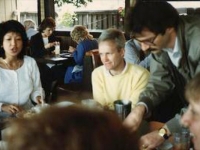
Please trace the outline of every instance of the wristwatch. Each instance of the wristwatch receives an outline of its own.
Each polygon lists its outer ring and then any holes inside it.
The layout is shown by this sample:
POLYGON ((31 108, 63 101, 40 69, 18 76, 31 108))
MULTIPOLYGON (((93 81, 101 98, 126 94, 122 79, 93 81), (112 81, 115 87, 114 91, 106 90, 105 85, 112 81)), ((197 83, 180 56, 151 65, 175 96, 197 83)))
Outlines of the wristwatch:
POLYGON ((167 133, 167 129, 166 129, 162 127, 161 129, 160 127, 158 134, 166 140, 170 137, 169 136, 167 133))

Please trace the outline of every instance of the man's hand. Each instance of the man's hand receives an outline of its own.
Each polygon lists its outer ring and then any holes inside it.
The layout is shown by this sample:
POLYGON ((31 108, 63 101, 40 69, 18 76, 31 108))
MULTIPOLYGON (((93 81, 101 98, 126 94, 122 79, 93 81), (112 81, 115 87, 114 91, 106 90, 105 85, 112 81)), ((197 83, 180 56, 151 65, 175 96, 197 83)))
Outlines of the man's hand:
POLYGON ((132 132, 136 131, 140 125, 142 121, 145 111, 145 106, 143 105, 137 105, 127 117, 124 121, 123 124, 125 126, 132 132))
POLYGON ((69 46, 68 52, 72 52, 71 53, 75 51, 75 48, 71 46, 69 46))
POLYGON ((160 145, 165 141, 164 138, 159 135, 157 130, 152 132, 151 132, 141 137, 139 142, 140 148, 141 149, 150 150, 154 149, 160 145))

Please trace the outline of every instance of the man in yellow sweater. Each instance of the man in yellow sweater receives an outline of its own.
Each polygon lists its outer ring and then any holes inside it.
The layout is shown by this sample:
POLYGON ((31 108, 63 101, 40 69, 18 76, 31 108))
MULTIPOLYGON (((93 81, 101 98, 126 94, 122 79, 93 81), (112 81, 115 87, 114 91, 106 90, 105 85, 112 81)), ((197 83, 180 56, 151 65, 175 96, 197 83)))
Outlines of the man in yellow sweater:
POLYGON ((103 65, 95 69, 92 74, 93 99, 97 101, 105 108, 113 109, 113 102, 120 99, 123 100, 128 100, 132 101, 132 106, 133 108, 138 101, 138 98, 140 94, 146 86, 149 78, 149 71, 144 68, 137 65, 130 64, 125 62, 124 58, 124 54, 125 50, 124 49, 126 40, 125 39, 124 34, 120 31, 116 29, 107 29, 101 34, 98 40, 99 46, 99 52, 101 60, 103 65))

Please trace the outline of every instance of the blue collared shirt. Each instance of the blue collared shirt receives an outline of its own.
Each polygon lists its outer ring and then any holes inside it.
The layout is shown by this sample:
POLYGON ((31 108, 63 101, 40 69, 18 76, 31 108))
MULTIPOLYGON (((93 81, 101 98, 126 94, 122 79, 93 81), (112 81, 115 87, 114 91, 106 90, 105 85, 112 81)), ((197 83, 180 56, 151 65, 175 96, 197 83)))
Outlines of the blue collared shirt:
POLYGON ((177 67, 179 67, 181 58, 182 57, 182 53, 180 44, 177 38, 178 37, 176 37, 174 49, 170 48, 164 48, 163 50, 167 52, 173 64, 177 67))

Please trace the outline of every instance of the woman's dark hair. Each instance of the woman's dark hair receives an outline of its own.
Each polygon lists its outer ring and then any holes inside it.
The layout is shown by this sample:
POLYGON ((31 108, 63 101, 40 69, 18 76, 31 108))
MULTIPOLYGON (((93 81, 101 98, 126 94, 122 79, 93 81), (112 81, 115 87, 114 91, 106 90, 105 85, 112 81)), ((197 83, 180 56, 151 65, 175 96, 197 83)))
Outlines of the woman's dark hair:
POLYGON ((52 17, 48 17, 44 19, 39 26, 38 30, 41 34, 43 31, 44 30, 49 27, 50 28, 55 28, 56 26, 55 21, 52 17))
POLYGON ((136 6, 132 7, 128 10, 127 9, 127 13, 125 17, 125 28, 127 32, 137 33, 141 33, 141 31, 145 28, 149 29, 152 32, 156 34, 164 34, 167 28, 172 27, 174 27, 176 31, 179 21, 179 15, 176 9, 170 4, 166 2, 153 2, 143 1, 139 1, 134 5, 136 6))
POLYGON ((7 33, 12 32, 20 34, 21 37, 23 42, 23 46, 21 51, 18 56, 19 59, 23 59, 23 58, 25 54, 28 43, 28 40, 26 32, 24 26, 19 22, 15 20, 9 20, 5 22, 2 22, 0 25, 0 41, 1 47, 0 49, 1 57, 5 58, 5 52, 2 46, 3 45, 3 41, 4 37, 7 33))

